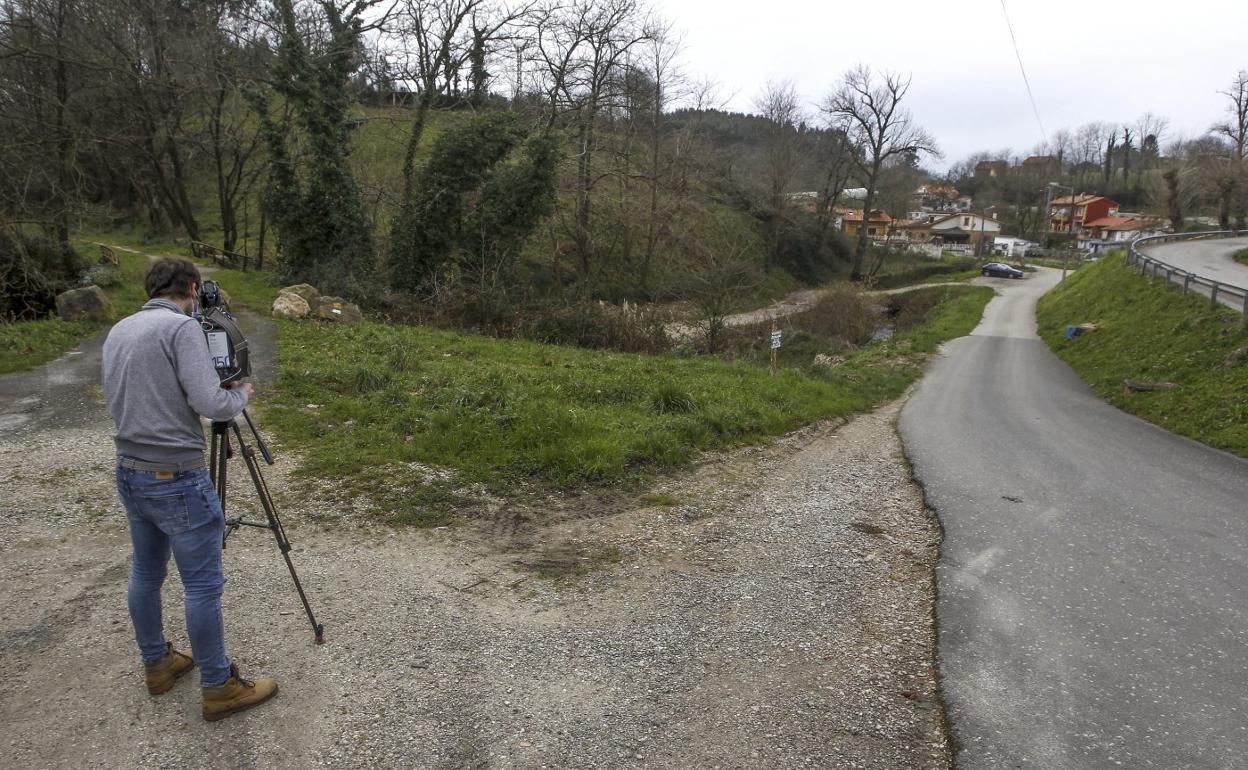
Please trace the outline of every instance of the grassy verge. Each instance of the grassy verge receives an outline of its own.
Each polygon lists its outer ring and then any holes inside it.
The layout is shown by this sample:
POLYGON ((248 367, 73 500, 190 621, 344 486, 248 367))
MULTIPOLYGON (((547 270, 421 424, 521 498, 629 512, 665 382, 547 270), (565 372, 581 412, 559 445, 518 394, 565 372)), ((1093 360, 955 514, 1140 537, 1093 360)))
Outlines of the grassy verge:
POLYGON ((1242 264, 1248 265, 1248 248, 1245 248, 1238 251, 1233 254, 1233 258, 1238 262, 1242 264))
POLYGON ((1131 271, 1120 253, 1088 265, 1040 301, 1038 312, 1040 332, 1050 347, 1110 403, 1167 429, 1248 458, 1248 362, 1242 354, 1237 363, 1231 355, 1248 347, 1248 331, 1240 315, 1223 307, 1212 308, 1208 300, 1195 295, 1185 295, 1131 271), (1128 378, 1177 384, 1173 390, 1135 393, 1124 392, 1123 380, 1128 378), (1066 325, 1093 321, 1098 330, 1069 340, 1063 338, 1066 325))
POLYGON ((1062 269, 1064 265, 1068 271, 1074 270, 1086 263, 1079 258, 1073 256, 1069 259, 1064 261, 1059 258, 1047 258, 1041 257, 1033 258, 1029 257, 1024 259, 1028 265, 1062 269))
POLYGON ((553 489, 634 482, 661 470, 686 464, 701 451, 762 440, 818 420, 863 410, 899 394, 920 375, 922 355, 944 339, 971 331, 991 293, 990 289, 943 294, 924 322, 884 344, 868 346, 833 369, 815 369, 805 357, 775 374, 751 362, 669 356, 637 356, 480 337, 422 328, 365 323, 355 327, 280 321, 281 362, 275 394, 266 399, 264 418, 286 445, 300 450, 304 476, 335 481, 345 496, 365 495, 393 521, 427 525, 444 521, 463 501, 461 491, 474 485, 495 494, 514 495, 525 489, 553 489))
POLYGON ((88 321, 66 322, 56 319, 34 320, 0 324, 0 374, 26 370, 53 360, 76 345, 81 338, 101 329, 102 325, 88 321))

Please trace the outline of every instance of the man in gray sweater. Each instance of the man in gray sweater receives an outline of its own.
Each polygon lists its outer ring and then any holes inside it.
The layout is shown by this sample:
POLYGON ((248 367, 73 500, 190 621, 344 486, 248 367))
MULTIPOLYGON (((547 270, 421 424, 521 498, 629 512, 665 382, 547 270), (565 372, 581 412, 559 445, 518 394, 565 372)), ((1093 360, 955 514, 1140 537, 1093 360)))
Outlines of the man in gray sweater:
POLYGON ((102 381, 108 407, 116 425, 117 489, 127 514, 134 551, 127 598, 149 692, 156 696, 171 689, 178 678, 199 664, 204 719, 215 720, 266 701, 277 692, 277 683, 273 679, 245 680, 226 656, 221 598, 225 582, 222 563, 225 516, 204 462, 205 438, 200 416, 216 421, 234 420, 253 395, 252 385, 236 383, 223 390, 200 325, 191 315, 196 307, 201 279, 196 265, 184 258, 162 258, 149 265, 144 281, 149 301, 135 314, 114 325, 103 347, 102 381), (185 591, 186 622, 193 658, 176 650, 164 635, 161 612, 161 591, 171 553, 176 563, 185 591))

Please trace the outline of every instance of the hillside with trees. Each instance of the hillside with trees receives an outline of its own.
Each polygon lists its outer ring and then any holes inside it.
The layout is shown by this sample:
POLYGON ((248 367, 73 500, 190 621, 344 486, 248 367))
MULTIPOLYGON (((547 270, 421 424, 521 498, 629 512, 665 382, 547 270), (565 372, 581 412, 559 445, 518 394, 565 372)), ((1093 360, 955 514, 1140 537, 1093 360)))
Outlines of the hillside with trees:
POLYGON ((759 104, 787 95, 788 107, 761 116, 718 110, 714 87, 684 75, 678 35, 634 0, 513 6, 485 0, 405 0, 397 4, 250 0, 176 4, 155 0, 22 0, 6 4, 0 22, 0 79, 6 90, 0 121, 10 140, 0 152, 0 201, 14 244, 4 286, 41 299, 10 317, 37 315, 72 277, 32 262, 33 241, 45 239, 67 250, 81 233, 138 232, 150 242, 201 242, 249 257, 287 281, 307 281, 378 307, 500 331, 516 321, 500 311, 553 301, 689 299, 730 275, 737 290, 822 280, 847 268, 849 252, 829 226, 829 213, 849 175, 850 142, 835 120, 813 125, 789 88, 759 95, 759 104), (822 189, 818 211, 798 210, 791 193, 822 189))

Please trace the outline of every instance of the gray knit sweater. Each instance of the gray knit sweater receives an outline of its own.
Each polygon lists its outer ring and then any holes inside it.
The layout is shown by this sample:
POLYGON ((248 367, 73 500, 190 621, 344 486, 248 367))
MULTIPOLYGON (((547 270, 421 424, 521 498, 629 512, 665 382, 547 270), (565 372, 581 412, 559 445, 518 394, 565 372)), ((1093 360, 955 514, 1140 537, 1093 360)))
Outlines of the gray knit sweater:
POLYGON ((243 391, 222 389, 200 324, 168 300, 156 299, 148 301, 139 312, 117 323, 109 333, 103 348, 102 381, 108 408, 117 428, 114 437, 118 455, 181 469, 195 467, 203 463, 205 443, 204 431, 197 414, 214 421, 228 421, 240 413, 248 401, 243 391))

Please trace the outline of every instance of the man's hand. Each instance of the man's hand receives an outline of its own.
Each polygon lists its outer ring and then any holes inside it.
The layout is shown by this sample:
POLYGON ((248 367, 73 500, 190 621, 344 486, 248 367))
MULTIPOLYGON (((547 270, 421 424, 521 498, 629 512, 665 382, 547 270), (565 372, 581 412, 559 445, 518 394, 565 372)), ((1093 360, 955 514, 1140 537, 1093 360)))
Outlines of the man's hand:
POLYGON ((236 381, 231 383, 230 384, 230 389, 237 390, 242 390, 247 399, 248 403, 254 398, 254 388, 252 384, 247 382, 236 381))

